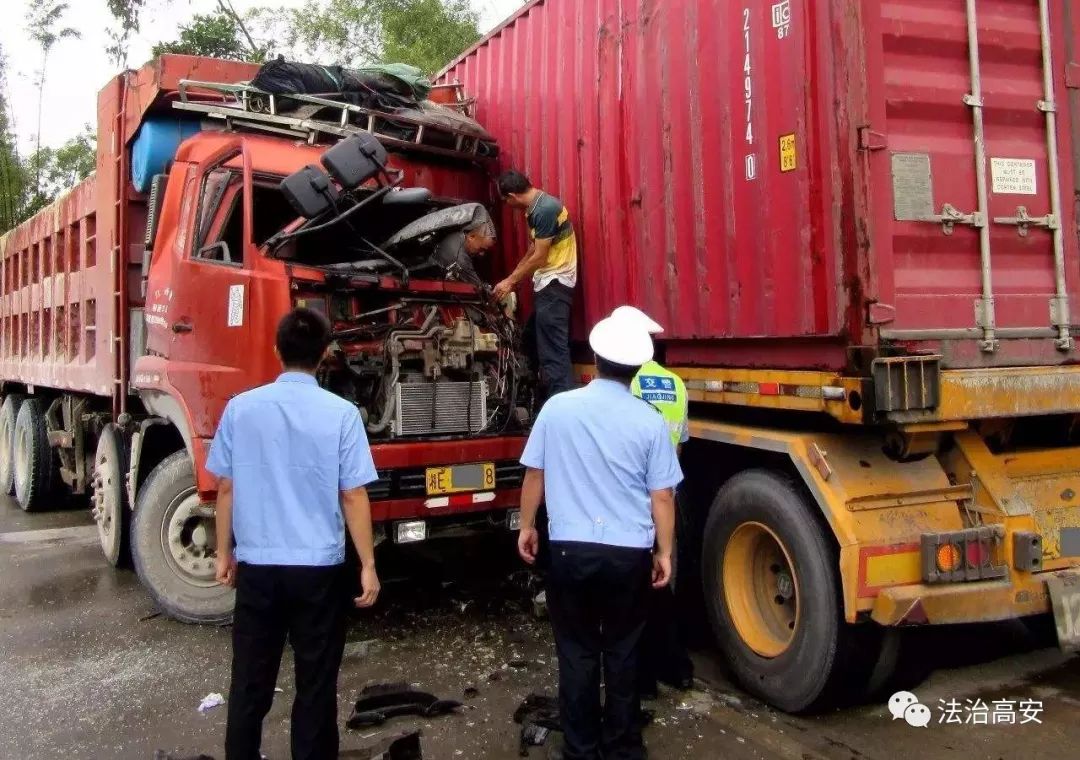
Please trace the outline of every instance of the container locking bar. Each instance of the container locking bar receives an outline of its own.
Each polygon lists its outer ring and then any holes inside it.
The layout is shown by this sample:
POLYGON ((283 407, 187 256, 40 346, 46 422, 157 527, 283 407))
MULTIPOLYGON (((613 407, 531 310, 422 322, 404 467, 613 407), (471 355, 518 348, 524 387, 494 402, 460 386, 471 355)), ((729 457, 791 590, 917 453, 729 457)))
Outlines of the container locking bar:
POLYGON ((997 224, 1017 226, 1020 237, 1027 237, 1030 227, 1039 227, 1054 231, 1058 230, 1059 224, 1056 216, 1052 213, 1042 217, 1031 217, 1025 206, 1018 206, 1015 217, 995 217, 993 221, 997 224))

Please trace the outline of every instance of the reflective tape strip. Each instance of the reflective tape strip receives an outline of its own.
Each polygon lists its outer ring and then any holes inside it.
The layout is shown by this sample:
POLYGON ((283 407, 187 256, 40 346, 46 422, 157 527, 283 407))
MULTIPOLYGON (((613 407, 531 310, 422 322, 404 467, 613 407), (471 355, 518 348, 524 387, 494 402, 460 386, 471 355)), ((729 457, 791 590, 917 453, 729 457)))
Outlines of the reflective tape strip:
POLYGON ((456 507, 493 502, 496 495, 494 492, 479 492, 481 493, 461 494, 446 496, 429 498, 424 503, 426 508, 433 509, 452 507, 456 507))

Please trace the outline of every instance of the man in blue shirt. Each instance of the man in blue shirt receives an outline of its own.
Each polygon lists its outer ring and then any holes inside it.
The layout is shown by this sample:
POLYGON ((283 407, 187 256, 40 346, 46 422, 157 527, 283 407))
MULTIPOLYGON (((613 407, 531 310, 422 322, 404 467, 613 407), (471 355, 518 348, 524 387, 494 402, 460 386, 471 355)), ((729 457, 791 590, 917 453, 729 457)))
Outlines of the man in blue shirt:
POLYGON ((586 387, 551 397, 537 418, 520 462, 527 467, 522 496, 519 553, 530 564, 535 562, 539 541, 535 523, 541 500, 547 500, 551 556, 547 579, 547 602, 556 641, 560 674, 560 716, 565 739, 564 759, 573 760, 636 760, 645 756, 639 727, 640 700, 637 691, 637 657, 649 605, 649 589, 666 587, 670 579, 674 520, 674 488, 683 478, 664 418, 652 406, 631 394, 630 384, 642 365, 653 357, 653 345, 647 330, 632 321, 607 318, 596 325, 589 336, 599 377, 586 387), (600 705, 601 666, 606 690, 604 707, 600 705))
POLYGON ((232 673, 226 734, 227 760, 260 760, 262 723, 271 706, 286 636, 294 652, 296 687, 290 729, 293 760, 329 760, 338 756, 337 681, 345 641, 348 580, 344 573, 346 525, 360 557, 362 595, 353 601, 358 608, 373 605, 381 588, 375 569, 371 512, 365 486, 378 479, 359 412, 353 405, 318 386, 314 374, 331 342, 330 326, 323 316, 309 309, 296 309, 280 320, 275 350, 285 369, 275 382, 236 396, 228 403, 211 447, 207 469, 219 478, 216 512, 217 581, 236 587, 232 673))

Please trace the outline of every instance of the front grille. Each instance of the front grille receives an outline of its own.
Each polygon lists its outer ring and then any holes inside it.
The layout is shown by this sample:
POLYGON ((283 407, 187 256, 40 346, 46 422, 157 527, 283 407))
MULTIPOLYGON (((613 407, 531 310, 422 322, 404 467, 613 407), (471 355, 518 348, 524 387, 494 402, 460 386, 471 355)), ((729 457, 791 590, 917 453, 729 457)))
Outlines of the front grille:
POLYGON ((525 467, 516 462, 502 463, 496 465, 496 487, 500 489, 513 488, 520 488, 522 484, 525 467))
POLYGON ((396 410, 395 433, 400 436, 411 436, 477 432, 483 428, 486 418, 486 385, 481 382, 427 382, 423 383, 403 383, 396 386, 396 410))

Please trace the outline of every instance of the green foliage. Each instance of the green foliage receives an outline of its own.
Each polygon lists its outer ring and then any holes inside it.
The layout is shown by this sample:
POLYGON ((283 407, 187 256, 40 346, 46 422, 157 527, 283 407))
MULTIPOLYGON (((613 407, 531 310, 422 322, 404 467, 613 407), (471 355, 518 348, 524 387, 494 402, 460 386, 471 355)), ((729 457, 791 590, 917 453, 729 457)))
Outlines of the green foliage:
POLYGON ((19 158, 15 136, 11 129, 6 92, 5 60, 0 50, 0 235, 21 221, 29 180, 19 158))
POLYGON ((36 171, 40 169, 42 178, 41 195, 50 202, 61 193, 74 186, 91 174, 96 169, 96 134, 88 123, 81 133, 66 142, 58 148, 44 147, 32 154, 27 161, 28 167, 36 171))
MULTIPOLYGON (((27 30, 32 38, 38 45, 41 51, 41 64, 38 81, 38 107, 35 152, 41 153, 42 110, 49 52, 61 40, 79 38, 82 34, 74 28, 61 26, 69 7, 68 3, 55 0, 31 0, 29 16, 27 20, 27 30)), ((37 197, 42 194, 42 165, 39 161, 35 166, 35 188, 37 197)))
POLYGON ((63 19, 69 8, 69 3, 53 0, 31 0, 27 23, 27 30, 32 38, 39 46, 45 55, 61 40, 81 37, 81 33, 74 28, 61 26, 63 19))
MULTIPOLYGON (((0 223, 6 224, 6 229, 28 218, 87 177, 96 169, 96 141, 94 133, 90 126, 86 125, 81 133, 58 148, 45 146, 36 150, 22 162, 15 165, 15 173, 10 187, 0 187, 0 223), (10 222, 4 219, 5 208, 11 211, 10 222)), ((0 152, 0 172, 3 171, 3 156, 0 152)))
POLYGON ((266 57, 263 50, 250 50, 241 39, 242 30, 236 18, 229 13, 220 10, 213 14, 206 15, 196 14, 189 24, 179 26, 179 38, 170 42, 161 42, 152 48, 153 57, 168 53, 206 56, 224 59, 261 61, 266 57))
POLYGON ((294 58, 359 66, 375 63, 400 62, 410 64, 431 75, 480 38, 478 15, 468 0, 308 0, 301 8, 264 8, 253 11, 249 16, 263 38, 278 40, 283 52, 294 58))

